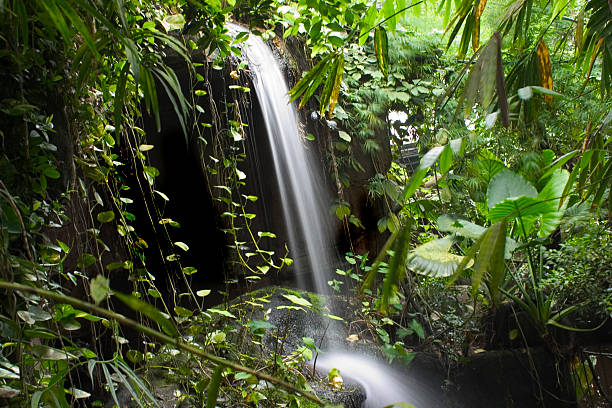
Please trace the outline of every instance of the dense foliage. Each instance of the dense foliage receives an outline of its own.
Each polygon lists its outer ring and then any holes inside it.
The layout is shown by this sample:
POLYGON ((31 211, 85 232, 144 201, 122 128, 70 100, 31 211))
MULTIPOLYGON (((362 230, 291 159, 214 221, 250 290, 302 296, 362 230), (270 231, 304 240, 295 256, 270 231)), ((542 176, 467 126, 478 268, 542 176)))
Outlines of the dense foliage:
MULTIPOLYGON (((261 294, 211 308, 211 289, 192 289, 198 265, 186 264, 192 243, 183 239, 181 225, 164 211, 173 198, 157 188, 161 170, 150 164, 151 137, 163 128, 161 102, 174 113, 180 140, 198 152, 229 248, 224 273, 230 284, 220 292, 226 300, 238 279, 244 293, 269 273, 292 265, 291 253, 275 253, 266 246, 276 232, 254 230, 256 196, 246 190, 246 146, 250 131, 242 118, 248 106, 248 68, 240 56, 247 33, 231 36, 225 24, 233 19, 277 44, 294 40, 305 46, 307 72, 299 72, 290 96, 328 127, 327 163, 338 193, 332 209, 348 231, 365 227, 343 191, 355 184, 367 189, 369 200, 382 202, 386 213, 376 224, 387 243, 378 254, 347 252, 345 268, 337 270, 329 285, 352 300, 349 327, 359 327, 359 340, 377 345, 388 358, 410 363, 416 350, 445 353, 450 367, 480 349, 535 343, 523 335, 525 321, 537 332, 536 342, 573 364, 577 397, 608 398, 594 380, 592 358, 563 343, 562 332, 594 332, 612 316, 610 249, 612 162, 610 155, 611 11, 606 1, 577 2, 522 0, 486 4, 486 0, 426 2, 346 0, 219 0, 210 1, 0 0, 0 219, 0 307, 0 402, 9 406, 101 406, 107 401, 121 407, 123 393, 140 406, 158 405, 151 378, 161 375, 182 386, 171 398, 201 406, 306 406, 321 404, 308 384, 318 382, 303 367, 320 349, 310 337, 294 350, 283 350, 282 334, 261 314, 270 295, 261 294), (516 321, 496 344, 487 328, 510 306, 516 321), (214 100, 215 72, 230 78, 222 100, 214 100), (188 68, 189 84, 181 83, 171 59, 188 68), (419 164, 407 162, 406 151, 417 147, 422 157, 419 164), (262 337, 268 333, 282 345, 271 351, 262 337)), ((303 308, 321 310, 320 299, 287 290, 286 314, 303 308)))

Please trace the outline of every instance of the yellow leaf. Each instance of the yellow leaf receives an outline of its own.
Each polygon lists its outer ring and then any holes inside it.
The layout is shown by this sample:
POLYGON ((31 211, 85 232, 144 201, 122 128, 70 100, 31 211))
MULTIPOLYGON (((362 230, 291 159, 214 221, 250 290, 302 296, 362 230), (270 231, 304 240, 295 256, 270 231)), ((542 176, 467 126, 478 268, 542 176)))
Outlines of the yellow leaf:
POLYGON ((338 101, 341 85, 343 75, 344 65, 344 57, 345 56, 341 55, 339 61, 335 75, 335 78, 330 98, 329 111, 329 115, 331 116, 338 101))
MULTIPOLYGON (((543 41, 540 41, 538 45, 537 52, 538 63, 540 74, 541 86, 548 89, 552 90, 553 88, 552 67, 548 48, 543 41)), ((544 95, 546 102, 551 103, 552 101, 552 95, 544 95)))
POLYGON ((477 0, 477 6, 474 12, 474 28, 472 32, 472 45, 474 52, 478 50, 479 46, 480 28, 480 18, 483 12, 487 2, 487 0, 477 0))
POLYGON ((601 38, 596 45, 591 56, 591 58, 589 66, 585 80, 585 85, 582 87, 586 86, 586 82, 587 82, 591 74, 596 58, 603 43, 604 39, 602 38, 601 38))

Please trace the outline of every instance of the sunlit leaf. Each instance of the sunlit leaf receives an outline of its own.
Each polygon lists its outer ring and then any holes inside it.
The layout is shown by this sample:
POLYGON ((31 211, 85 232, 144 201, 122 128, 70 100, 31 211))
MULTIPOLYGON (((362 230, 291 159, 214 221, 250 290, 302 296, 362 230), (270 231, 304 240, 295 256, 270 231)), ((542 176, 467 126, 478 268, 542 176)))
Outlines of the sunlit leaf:
POLYGON ((307 307, 311 307, 312 305, 309 301, 301 297, 290 294, 283 294, 282 296, 293 303, 298 305, 307 307))

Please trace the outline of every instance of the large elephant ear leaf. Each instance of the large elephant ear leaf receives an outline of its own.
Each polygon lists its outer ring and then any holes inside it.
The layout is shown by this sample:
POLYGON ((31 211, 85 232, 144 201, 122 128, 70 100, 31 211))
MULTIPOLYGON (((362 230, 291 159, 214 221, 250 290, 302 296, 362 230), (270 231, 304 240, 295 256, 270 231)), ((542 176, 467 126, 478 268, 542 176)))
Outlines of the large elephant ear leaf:
POLYGON ((449 237, 442 238, 430 241, 414 249, 408 263, 408 268, 414 271, 425 275, 439 277, 447 277, 452 275, 463 260, 462 256, 456 255, 449 252, 454 241, 449 237))
POLYGON ((549 236, 560 224, 568 203, 565 199, 561 205, 560 204, 563 194, 564 188, 569 178, 569 173, 565 170, 559 169, 554 172, 548 182, 538 195, 538 199, 540 203, 526 210, 525 215, 528 218, 533 218, 539 221, 539 228, 538 235, 543 238, 549 236))
POLYGON ((538 193, 534 186, 519 175, 509 170, 502 170, 491 179, 487 192, 487 204, 489 209, 492 209, 497 204, 509 199, 514 199, 522 196, 529 197, 537 197, 538 193))

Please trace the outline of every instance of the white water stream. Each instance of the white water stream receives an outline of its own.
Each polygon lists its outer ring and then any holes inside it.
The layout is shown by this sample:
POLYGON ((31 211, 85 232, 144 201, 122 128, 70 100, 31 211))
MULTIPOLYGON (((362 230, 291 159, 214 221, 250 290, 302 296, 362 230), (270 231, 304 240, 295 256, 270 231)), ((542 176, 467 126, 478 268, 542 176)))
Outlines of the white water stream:
MULTIPOLYGON (((278 63, 269 47, 257 36, 251 35, 246 44, 246 54, 253 76, 254 86, 262 111, 272 152, 275 170, 283 202, 282 206, 289 236, 290 249, 295 258, 295 267, 299 280, 312 275, 316 292, 323 294, 329 293, 329 270, 336 262, 337 256, 334 252, 329 208, 330 201, 320 169, 315 164, 300 133, 300 125, 295 104, 289 103, 288 88, 278 63)), ((303 282, 299 282, 302 288, 308 286, 303 282)))
MULTIPOLYGON (((263 114, 274 161, 275 169, 283 203, 283 212, 288 228, 290 248, 293 254, 298 254, 295 260, 298 277, 312 274, 316 292, 329 295, 328 281, 338 257, 334 250, 329 214, 330 200, 324 187, 325 183, 319 168, 312 160, 300 133, 300 125, 294 103, 289 103, 288 88, 278 62, 269 47, 257 36, 251 35, 244 50, 253 76, 254 86, 263 114)), ((362 384, 367 393, 366 408, 378 408, 397 402, 411 402, 417 408, 428 408, 420 399, 427 393, 418 392, 406 382, 405 374, 393 370, 386 362, 343 351, 330 351, 320 355, 317 365, 327 370, 338 368, 342 376, 349 377, 362 384)))

